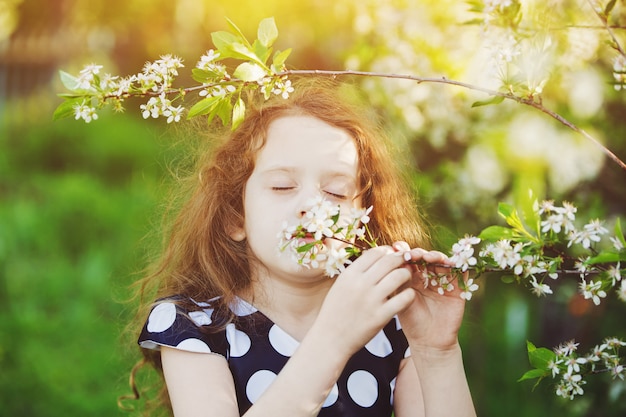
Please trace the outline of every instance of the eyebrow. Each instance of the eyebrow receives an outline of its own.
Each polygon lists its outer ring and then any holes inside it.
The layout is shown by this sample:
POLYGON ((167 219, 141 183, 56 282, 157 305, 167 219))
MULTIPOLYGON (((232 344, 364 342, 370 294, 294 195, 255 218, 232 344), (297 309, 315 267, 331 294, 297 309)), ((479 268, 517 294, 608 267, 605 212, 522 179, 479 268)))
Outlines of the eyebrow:
MULTIPOLYGON (((275 167, 271 167, 259 173, 264 176, 270 175, 275 173, 279 173, 292 174, 298 172, 298 167, 280 166, 275 167)), ((357 177, 345 171, 337 170, 331 170, 333 171, 324 172, 324 178, 345 178, 357 182, 357 177)))

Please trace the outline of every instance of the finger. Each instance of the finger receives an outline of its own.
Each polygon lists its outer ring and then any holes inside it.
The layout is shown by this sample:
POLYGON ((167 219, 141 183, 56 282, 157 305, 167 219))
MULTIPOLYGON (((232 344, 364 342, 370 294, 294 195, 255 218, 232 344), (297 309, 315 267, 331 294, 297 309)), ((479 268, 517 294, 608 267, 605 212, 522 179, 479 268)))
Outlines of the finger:
POLYGON ((389 297, 393 294, 411 279, 412 275, 410 271, 404 268, 398 268, 393 270, 379 281, 377 285, 377 288, 385 298, 389 297))
POLYGON ((448 257, 443 253, 439 251, 427 251, 427 252, 423 254, 423 260, 429 263, 444 263, 448 261, 448 257))
POLYGON ((388 301, 384 303, 382 310, 388 317, 392 317, 396 315, 404 310, 409 307, 414 300, 416 296, 416 291, 412 288, 408 287, 390 297, 388 301))
POLYGON ((393 252, 393 248, 386 246, 380 246, 364 251, 360 257, 348 267, 354 271, 363 273, 367 271, 377 262, 383 257, 393 252))
POLYGON ((405 252, 393 252, 380 258, 374 263, 371 265, 369 269, 364 272, 364 274, 371 278, 376 284, 392 271, 407 264, 403 256, 405 252))
POLYGON ((397 241, 392 244, 393 249, 397 251, 398 252, 406 252, 411 250, 410 246, 407 242, 401 241, 397 241))

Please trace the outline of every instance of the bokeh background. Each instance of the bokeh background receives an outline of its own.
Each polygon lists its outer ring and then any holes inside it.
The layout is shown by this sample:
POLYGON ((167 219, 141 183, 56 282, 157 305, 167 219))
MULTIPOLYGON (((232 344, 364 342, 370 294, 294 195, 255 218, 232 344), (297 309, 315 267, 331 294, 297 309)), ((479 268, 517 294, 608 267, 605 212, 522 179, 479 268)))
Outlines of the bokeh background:
MULTIPOLYGON (((259 20, 274 15, 280 32, 277 48, 295 48, 287 64, 294 69, 356 69, 450 78, 487 87, 497 87, 481 26, 464 24, 476 18, 465 1, 303 0, 0 0, 0 416, 112 416, 129 414, 118 409, 117 397, 129 393, 128 373, 139 356, 133 338, 124 331, 133 313, 130 288, 156 242, 153 234, 176 161, 186 160, 184 140, 191 130, 141 119, 138 102, 129 101, 126 114, 103 113, 91 124, 70 120, 51 121, 54 109, 60 102, 59 68, 76 75, 85 64, 99 63, 111 74, 127 75, 139 72, 145 62, 171 52, 183 58, 188 72, 211 45, 210 32, 227 29, 226 17, 234 20, 253 40, 259 20)), ((485 226, 499 221, 496 211, 498 201, 516 202, 531 187, 538 197, 573 201, 582 217, 607 219, 609 224, 626 212, 626 172, 604 157, 597 147, 540 112, 512 103, 472 108, 472 102, 486 97, 457 87, 394 80, 353 79, 376 109, 407 158, 412 177, 442 250, 465 233, 476 234, 485 226)), ((553 297, 537 299, 521 286, 503 284, 497 277, 486 277, 468 308, 461 337, 469 380, 479 416, 625 416, 626 386, 603 375, 589 378, 585 396, 571 402, 555 397, 552 385, 515 382, 527 370, 526 339, 550 348, 574 337, 587 350, 607 336, 626 337, 625 306, 612 296, 598 308, 576 295, 575 283, 562 283, 553 297)), ((587 1, 524 1, 524 14, 554 40, 540 70, 551 76, 544 89, 544 103, 589 132, 626 160, 626 93, 612 88, 613 52, 587 1)), ((626 24, 626 5, 618 0, 613 24, 626 24)), ((187 72, 182 71, 180 85, 191 82, 187 72)))

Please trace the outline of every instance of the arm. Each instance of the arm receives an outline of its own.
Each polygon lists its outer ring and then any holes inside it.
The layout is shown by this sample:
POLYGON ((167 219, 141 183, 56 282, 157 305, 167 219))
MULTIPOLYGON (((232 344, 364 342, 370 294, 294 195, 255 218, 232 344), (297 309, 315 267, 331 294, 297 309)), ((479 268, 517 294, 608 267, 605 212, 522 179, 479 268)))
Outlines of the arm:
MULTIPOLYGON (((442 295, 430 288, 424 288, 423 280, 420 271, 414 270, 412 286, 417 294, 413 302, 406 310, 398 314, 411 349, 411 358, 419 383, 417 387, 422 395, 425 416, 429 417, 446 416, 471 417, 476 416, 464 369, 461 349, 457 337, 462 320, 465 302, 460 297, 460 289, 456 288, 442 295)), ((447 264, 447 258, 439 252, 430 252, 420 249, 414 249, 409 252, 413 261, 420 260, 435 264, 447 264)), ((441 268, 435 272, 445 273, 447 269, 441 268)), ((398 417, 405 414, 398 413, 398 417)))
POLYGON ((239 416, 234 384, 232 376, 225 358, 219 355, 208 353, 194 353, 166 347, 161 347, 162 368, 174 414, 178 417, 191 416, 211 416, 232 417, 239 416), (198 412, 203 409, 203 413, 198 412))
MULTIPOLYGON (((413 301, 414 292, 411 288, 401 289, 411 278, 410 272, 401 266, 405 263, 401 256, 396 256, 389 247, 380 247, 368 251, 356 261, 338 277, 327 295, 316 319, 296 351, 268 388, 246 413, 245 417, 301 417, 316 416, 348 360, 356 351, 362 347, 390 320, 413 301)), ((238 416, 233 379, 224 358, 209 354, 194 354, 163 348, 162 353, 163 370, 176 417, 197 417, 202 409, 205 416, 238 416)))

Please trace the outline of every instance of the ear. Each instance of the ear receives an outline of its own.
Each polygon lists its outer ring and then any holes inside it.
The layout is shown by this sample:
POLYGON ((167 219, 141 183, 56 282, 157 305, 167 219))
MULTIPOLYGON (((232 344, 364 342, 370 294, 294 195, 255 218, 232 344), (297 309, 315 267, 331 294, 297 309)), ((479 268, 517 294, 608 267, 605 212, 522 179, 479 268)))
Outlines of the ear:
POLYGON ((246 235, 245 230, 241 227, 233 227, 229 233, 229 236, 235 241, 239 242, 243 241, 246 237, 246 235))

